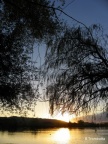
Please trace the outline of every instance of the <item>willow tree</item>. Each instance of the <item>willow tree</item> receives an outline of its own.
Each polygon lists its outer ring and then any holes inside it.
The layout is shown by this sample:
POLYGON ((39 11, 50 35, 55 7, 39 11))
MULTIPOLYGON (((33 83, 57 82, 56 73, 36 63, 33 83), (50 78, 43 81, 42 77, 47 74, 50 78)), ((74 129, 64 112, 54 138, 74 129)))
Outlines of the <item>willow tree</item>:
POLYGON ((51 114, 53 114, 55 110, 61 110, 63 113, 67 111, 71 113, 75 113, 88 112, 93 111, 100 108, 101 109, 106 109, 108 105, 108 40, 107 42, 108 37, 107 35, 103 35, 103 31, 101 27, 96 25, 94 25, 89 28, 75 27, 71 28, 67 28, 67 30, 58 38, 53 41, 53 44, 48 47, 46 54, 46 60, 45 65, 46 69, 46 73, 48 84, 46 91, 46 94, 49 99, 50 103, 50 106, 51 114))
POLYGON ((31 54, 33 53, 33 47, 34 43, 46 42, 51 38, 59 31, 60 31, 60 22, 57 18, 53 10, 48 7, 52 4, 47 0, 39 0, 35 1, 31 0, 1 0, 0 3, 1 7, 0 9, 1 13, 0 22, 1 20, 0 29, 0 102, 1 106, 15 106, 22 103, 23 100, 26 100, 30 102, 39 96, 36 92, 38 90, 33 88, 33 81, 37 80, 39 74, 38 70, 36 66, 33 66, 33 62, 31 58, 31 54))

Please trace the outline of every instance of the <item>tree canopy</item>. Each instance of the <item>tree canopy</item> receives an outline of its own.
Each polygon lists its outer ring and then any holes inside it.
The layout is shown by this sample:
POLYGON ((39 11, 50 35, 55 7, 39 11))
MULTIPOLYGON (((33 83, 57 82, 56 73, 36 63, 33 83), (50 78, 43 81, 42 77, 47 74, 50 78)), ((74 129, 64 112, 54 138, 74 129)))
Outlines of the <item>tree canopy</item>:
POLYGON ((50 1, 46 0, 36 0, 38 1, 30 0, 1 0, 0 3, 1 7, 0 9, 1 13, 0 22, 1 20, 0 29, 0 102, 2 106, 6 106, 17 105, 19 101, 20 103, 21 98, 25 100, 29 100, 29 103, 34 97, 38 97, 37 96, 33 87, 32 82, 34 80, 36 81, 39 74, 38 71, 37 67, 33 65, 33 62, 31 58, 31 54, 33 53, 33 47, 34 43, 43 41, 46 42, 51 38, 59 31, 60 31, 60 22, 56 16, 53 10, 49 8, 50 4, 50 1), (34 74, 34 78, 33 80, 33 76, 34 74))
MULTIPOLYGON (((33 64, 33 59, 31 59, 31 55, 33 52, 33 47, 34 43, 45 42, 48 47, 46 54, 46 58, 45 65, 47 78, 49 82, 47 89, 47 97, 49 98, 50 104, 51 113, 53 113, 56 108, 61 110, 63 112, 68 111, 73 113, 74 112, 89 111, 97 108, 100 103, 101 106, 101 101, 105 101, 106 107, 108 99, 108 53, 107 42, 108 36, 104 36, 102 30, 100 26, 94 25, 88 28, 82 23, 70 16, 69 17, 74 20, 81 25, 81 23, 84 27, 66 27, 57 16, 57 11, 61 12, 68 16, 61 8, 55 8, 54 6, 55 0, 51 4, 51 1, 47 0, 15 0, 1 0, 0 3, 1 7, 0 10, 1 14, 0 21, 1 21, 0 28, 0 89, 0 104, 3 106, 10 106, 22 103, 22 100, 26 100, 30 102, 39 96, 35 86, 35 91, 32 83, 34 79, 36 81, 39 74, 37 67, 33 64)), ((65 0, 59 0, 63 2, 65 0)))
POLYGON ((62 36, 53 41, 53 44, 47 49, 45 66, 46 68, 46 73, 48 82, 49 82, 47 87, 46 94, 50 101, 50 106, 51 114, 53 114, 56 109, 61 111, 63 112, 68 111, 71 113, 88 112, 93 111, 100 107, 106 109, 108 105, 108 50, 107 45, 108 47, 108 40, 107 42, 108 37, 107 35, 103 35, 103 31, 101 27, 101 26, 96 25, 92 25, 92 26, 88 28, 78 27, 67 28, 67 29, 62 35, 62 36))

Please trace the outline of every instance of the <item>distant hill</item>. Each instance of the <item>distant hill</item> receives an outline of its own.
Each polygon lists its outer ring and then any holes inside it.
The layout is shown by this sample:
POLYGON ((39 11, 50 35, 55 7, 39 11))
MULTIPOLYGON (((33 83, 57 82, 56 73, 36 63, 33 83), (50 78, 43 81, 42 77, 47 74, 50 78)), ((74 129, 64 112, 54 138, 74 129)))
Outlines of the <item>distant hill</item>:
POLYGON ((86 122, 90 122, 99 123, 108 122, 108 112, 102 112, 104 113, 100 113, 93 115, 88 115, 80 117, 78 117, 71 120, 76 122, 78 122, 76 121, 82 120, 86 122))
MULTIPOLYGON (((93 122, 87 122, 87 119, 83 121, 79 121, 78 123, 65 122, 60 120, 53 119, 49 119, 35 118, 18 117, 0 117, 0 130, 16 131, 30 130, 34 130, 42 128, 42 129, 45 128, 58 128, 62 127, 75 128, 85 128, 90 127, 88 128, 95 127, 99 127, 101 126, 108 127, 108 121, 106 124, 106 122, 101 124, 97 124, 92 121, 93 122)), ((84 118, 80 117, 79 120, 80 120, 84 118)), ((90 117, 89 118, 90 120, 90 117)))
POLYGON ((60 120, 52 119, 48 119, 34 118, 18 117, 0 117, 0 129, 11 129, 9 130, 14 129, 12 130, 16 129, 14 130, 21 129, 33 129, 42 128, 46 128, 61 127, 67 127, 68 125, 68 123, 60 120))

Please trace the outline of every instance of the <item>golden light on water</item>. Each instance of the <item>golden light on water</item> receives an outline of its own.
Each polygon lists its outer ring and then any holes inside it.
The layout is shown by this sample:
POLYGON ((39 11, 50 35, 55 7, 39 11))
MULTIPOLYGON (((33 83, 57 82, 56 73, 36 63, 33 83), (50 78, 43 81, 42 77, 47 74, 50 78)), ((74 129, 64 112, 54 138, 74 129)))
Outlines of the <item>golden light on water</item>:
POLYGON ((62 129, 58 129, 54 134, 53 137, 54 141, 60 142, 61 144, 66 143, 68 143, 70 139, 70 132, 68 128, 60 128, 62 129))

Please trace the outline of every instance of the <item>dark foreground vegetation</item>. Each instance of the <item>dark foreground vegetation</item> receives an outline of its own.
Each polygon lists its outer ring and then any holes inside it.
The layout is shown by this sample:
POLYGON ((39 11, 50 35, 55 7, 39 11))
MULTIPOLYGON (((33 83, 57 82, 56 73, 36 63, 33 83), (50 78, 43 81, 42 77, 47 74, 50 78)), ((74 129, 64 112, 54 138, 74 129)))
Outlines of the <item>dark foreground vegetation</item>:
POLYGON ((81 120, 77 122, 79 123, 76 123, 66 122, 59 120, 53 119, 49 119, 33 118, 17 117, 1 117, 0 120, 0 130, 7 130, 11 131, 24 130, 33 130, 43 128, 53 128, 57 127, 55 128, 59 127, 57 128, 61 127, 76 128, 85 128, 90 127, 88 128, 99 127, 108 127, 108 123, 100 123, 100 124, 85 122, 81 120))

